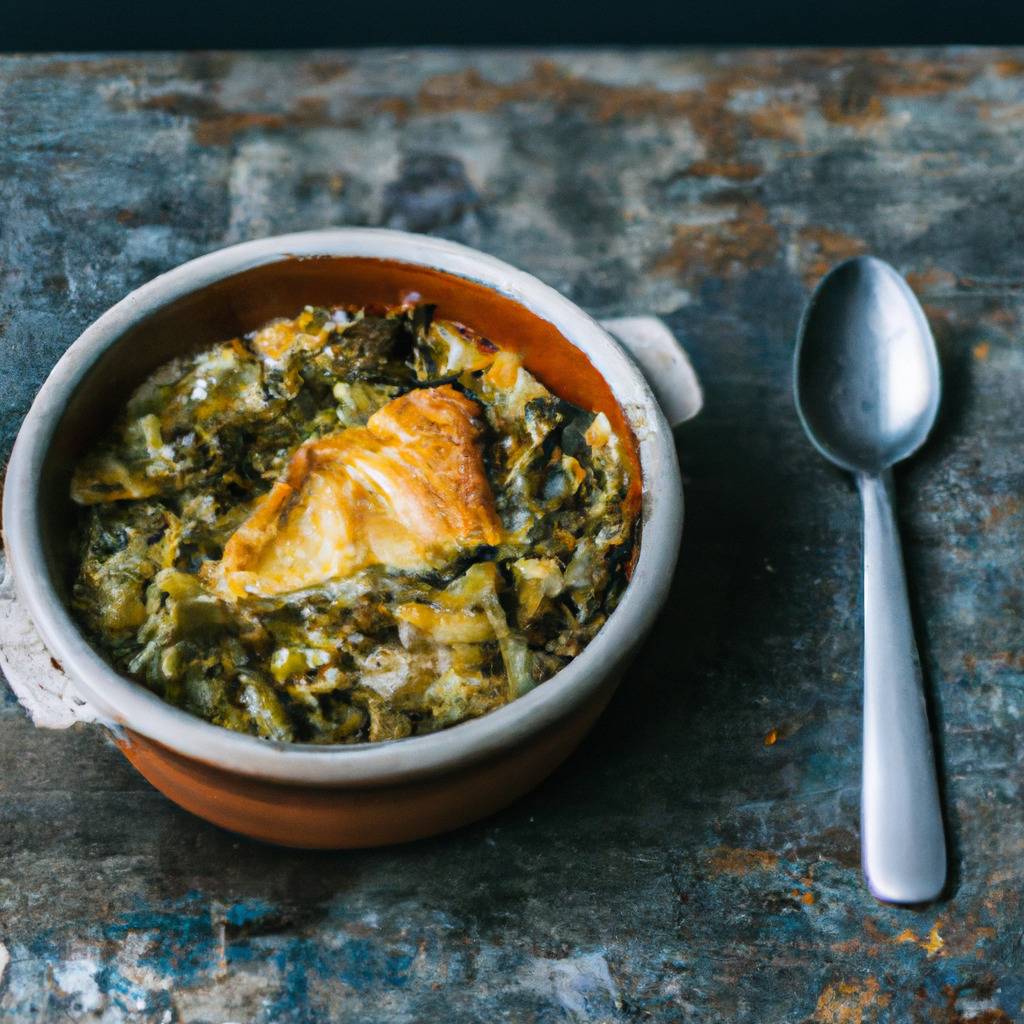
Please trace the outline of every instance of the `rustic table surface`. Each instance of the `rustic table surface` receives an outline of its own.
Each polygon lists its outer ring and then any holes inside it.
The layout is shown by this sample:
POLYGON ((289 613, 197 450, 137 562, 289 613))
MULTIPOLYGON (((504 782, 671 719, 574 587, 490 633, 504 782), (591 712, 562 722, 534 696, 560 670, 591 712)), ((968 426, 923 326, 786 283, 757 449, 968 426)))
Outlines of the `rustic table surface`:
POLYGON ((1024 1020, 1024 726, 1022 384, 1024 380, 1024 53, 953 49, 941 52, 395 52, 0 59, 0 454, 6 455, 25 409, 56 358, 95 316, 138 284, 190 257, 256 235, 339 224, 382 225, 435 233, 480 247, 535 273, 598 315, 659 312, 691 354, 706 387, 706 411, 677 434, 689 501, 684 550, 671 603, 625 685, 583 748, 540 789, 500 815, 451 835, 394 849, 339 854, 288 852, 241 840, 180 812, 138 777, 95 727, 36 731, 10 695, 0 711, 0 1020, 120 1022, 688 1021, 991 1023, 1024 1020), (849 481, 810 451, 794 416, 788 383, 795 326, 810 287, 832 262, 868 250, 894 262, 923 299, 941 349, 947 393, 935 437, 899 478, 903 530, 942 764, 953 862, 947 897, 921 910, 882 907, 865 892, 858 865, 861 607, 858 499, 849 481))

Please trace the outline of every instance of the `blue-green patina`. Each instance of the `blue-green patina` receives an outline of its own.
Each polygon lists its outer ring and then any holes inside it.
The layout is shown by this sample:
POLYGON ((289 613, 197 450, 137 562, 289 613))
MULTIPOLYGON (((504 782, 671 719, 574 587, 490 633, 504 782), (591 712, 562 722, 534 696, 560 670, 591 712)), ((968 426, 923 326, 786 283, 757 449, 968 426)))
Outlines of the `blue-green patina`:
POLYGON ((845 1022, 999 1024, 1024 1019, 1021 886, 1024 881, 1024 616, 1022 420, 1024 281, 1024 53, 960 50, 945 52, 517 53, 462 52, 0 59, 0 455, 53 362, 86 324, 129 290, 180 261, 245 237, 332 224, 378 224, 436 232, 480 247, 536 273, 599 315, 660 312, 690 352, 708 392, 705 413, 678 434, 689 502, 684 552, 670 606, 635 669, 584 748, 543 787, 500 816, 447 837, 389 850, 318 855, 276 850, 237 839, 185 815, 149 788, 94 729, 37 732, 9 698, 0 710, 0 1022, 321 1022, 325 1021, 845 1022), (795 325, 811 284, 834 261, 867 249, 895 263, 922 296, 941 347, 947 397, 934 439, 899 477, 904 537, 944 774, 953 863, 948 897, 920 911, 880 906, 860 882, 857 841, 860 710, 859 503, 851 485, 807 446, 792 409, 788 378, 795 325))

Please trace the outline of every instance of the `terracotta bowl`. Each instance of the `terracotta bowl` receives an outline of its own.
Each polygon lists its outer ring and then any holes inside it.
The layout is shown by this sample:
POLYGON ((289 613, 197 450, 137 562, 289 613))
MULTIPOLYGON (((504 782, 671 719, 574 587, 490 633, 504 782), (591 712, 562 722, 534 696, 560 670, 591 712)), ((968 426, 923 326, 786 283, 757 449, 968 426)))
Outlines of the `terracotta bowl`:
POLYGON ((39 392, 18 436, 8 469, 3 507, 6 550, 19 594, 47 646, 115 737, 122 752, 151 783, 184 808, 230 830, 288 846, 337 848, 387 844, 438 833, 494 812, 537 784, 573 750, 604 707, 665 599, 677 557, 682 525, 682 490, 671 429, 643 375, 604 329, 561 294, 500 261, 453 243, 389 231, 338 228, 249 242, 196 259, 139 288, 102 316, 68 349, 39 392), (113 669, 87 641, 69 612, 71 502, 69 472, 82 451, 109 423, 133 388, 154 368, 180 352, 248 331, 275 315, 290 315, 307 303, 396 302, 412 292, 438 304, 440 315, 463 321, 500 344, 520 348, 528 368, 556 393, 585 407, 604 410, 633 446, 642 477, 642 538, 636 569, 617 609, 589 646, 557 675, 507 707, 439 733, 386 743, 326 747, 273 742, 219 728, 173 707, 113 669))

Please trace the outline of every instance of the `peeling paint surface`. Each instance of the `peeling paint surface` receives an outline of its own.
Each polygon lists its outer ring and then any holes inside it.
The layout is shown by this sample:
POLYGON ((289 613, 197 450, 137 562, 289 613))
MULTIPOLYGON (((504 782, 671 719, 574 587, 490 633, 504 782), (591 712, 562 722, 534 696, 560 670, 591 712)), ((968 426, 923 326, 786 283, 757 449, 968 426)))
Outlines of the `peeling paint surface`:
POLYGON ((37 732, 8 693, 0 697, 0 1022, 126 1024, 476 1021, 797 1024, 1002 1024, 1024 1020, 1024 586, 1023 541, 1024 51, 401 52, 0 58, 0 455, 5 456, 31 399, 56 359, 87 324, 132 288, 192 256, 257 235, 337 224, 384 225, 427 231, 480 247, 533 272, 601 317, 659 312, 689 351, 705 388, 705 411, 678 432, 689 509, 682 559, 668 609, 629 678, 582 749, 543 786, 503 814, 449 836, 392 849, 334 854, 281 851, 239 839, 185 815, 148 787, 91 726, 37 732), (933 440, 898 476, 903 536, 943 771, 952 855, 950 892, 934 906, 901 910, 873 902, 860 880, 857 836, 860 720, 859 506, 853 485, 810 450, 788 393, 793 335, 810 286, 835 261, 866 250, 894 262, 921 295, 940 347, 947 396, 933 440))

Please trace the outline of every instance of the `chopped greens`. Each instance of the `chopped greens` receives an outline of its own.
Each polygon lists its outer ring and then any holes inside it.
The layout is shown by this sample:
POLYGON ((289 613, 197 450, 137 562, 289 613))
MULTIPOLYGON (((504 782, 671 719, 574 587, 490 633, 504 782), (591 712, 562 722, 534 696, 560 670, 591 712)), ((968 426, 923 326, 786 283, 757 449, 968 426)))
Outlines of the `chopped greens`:
MULTIPOLYGON (((574 407, 550 392, 524 368, 519 357, 421 304, 384 310, 313 308, 162 366, 135 391, 114 426, 80 459, 70 490, 81 511, 73 609, 108 660, 169 702, 222 727, 276 740, 329 744, 389 740, 436 731, 500 707, 547 680, 585 648, 619 600, 636 541, 630 463, 606 416, 574 407), (478 526, 432 544, 420 509, 426 500, 443 504, 445 474, 478 526), (354 565, 337 576, 322 568, 299 586, 308 565, 354 565), (338 546, 363 545, 359 560, 339 561, 338 546), (475 490, 449 476, 474 473, 475 490), (287 572, 266 583, 273 568, 287 563, 287 572), (225 573, 231 558, 247 572, 225 573)), ((451 526, 450 507, 437 507, 437 522, 451 526)))

